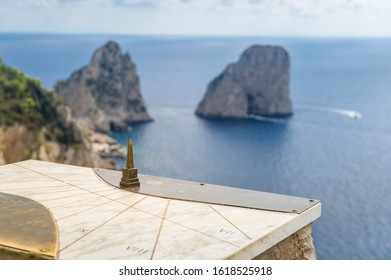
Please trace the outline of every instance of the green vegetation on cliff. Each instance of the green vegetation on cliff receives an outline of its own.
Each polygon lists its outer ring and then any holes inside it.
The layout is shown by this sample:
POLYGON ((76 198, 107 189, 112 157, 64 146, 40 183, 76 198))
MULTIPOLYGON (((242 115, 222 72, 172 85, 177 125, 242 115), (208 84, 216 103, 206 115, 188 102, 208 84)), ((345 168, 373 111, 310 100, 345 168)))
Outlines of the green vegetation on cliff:
POLYGON ((47 90, 42 87, 40 81, 27 76, 15 68, 4 65, 0 58, 0 127, 5 128, 17 123, 25 125, 33 130, 39 130, 43 127, 47 128, 46 136, 49 140, 53 140, 62 143, 69 144, 76 143, 74 127, 65 125, 65 121, 60 118, 56 108, 58 104, 55 93, 47 90))

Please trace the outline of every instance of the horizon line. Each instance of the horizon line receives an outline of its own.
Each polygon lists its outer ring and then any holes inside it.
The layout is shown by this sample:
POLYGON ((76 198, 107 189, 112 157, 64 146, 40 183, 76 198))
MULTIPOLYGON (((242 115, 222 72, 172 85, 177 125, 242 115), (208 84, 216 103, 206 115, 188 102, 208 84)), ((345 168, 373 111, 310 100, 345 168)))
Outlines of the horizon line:
POLYGON ((176 34, 159 34, 149 33, 145 34, 135 33, 119 33, 97 32, 63 32, 29 31, 0 31, 0 35, 61 35, 68 36, 66 35, 95 36, 122 36, 155 37, 212 37, 235 38, 282 38, 321 39, 391 39, 391 35, 386 35, 382 36, 378 35, 364 35, 360 36, 354 35, 287 35, 245 34, 184 34, 180 33, 176 34))

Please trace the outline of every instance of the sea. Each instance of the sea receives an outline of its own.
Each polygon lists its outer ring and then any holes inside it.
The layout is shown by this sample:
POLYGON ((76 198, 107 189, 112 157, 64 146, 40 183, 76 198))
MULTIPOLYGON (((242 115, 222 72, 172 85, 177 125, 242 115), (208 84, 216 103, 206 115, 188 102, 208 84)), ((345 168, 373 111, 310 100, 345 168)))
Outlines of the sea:
MULTIPOLYGON (((109 40, 117 41, 123 50, 129 53, 137 67, 142 93, 153 122, 132 125, 128 133, 111 133, 123 145, 131 136, 135 149, 135 162, 140 173, 225 185, 241 188, 318 199, 322 201, 322 216, 313 224, 313 236, 318 259, 391 259, 391 39, 371 38, 213 37, 110 35, 4 34, 0 36, 0 56, 5 64, 15 67, 33 77, 39 78, 45 87, 52 89, 57 81, 68 78, 73 71, 87 64, 95 50, 109 40), (206 91, 207 84, 223 71, 228 64, 237 61, 244 50, 254 44, 282 46, 288 51, 291 59, 290 78, 290 90, 294 112, 290 118, 258 117, 240 120, 214 120, 199 118, 193 113, 206 91)), ((124 159, 116 159, 119 165, 124 166, 124 159)))

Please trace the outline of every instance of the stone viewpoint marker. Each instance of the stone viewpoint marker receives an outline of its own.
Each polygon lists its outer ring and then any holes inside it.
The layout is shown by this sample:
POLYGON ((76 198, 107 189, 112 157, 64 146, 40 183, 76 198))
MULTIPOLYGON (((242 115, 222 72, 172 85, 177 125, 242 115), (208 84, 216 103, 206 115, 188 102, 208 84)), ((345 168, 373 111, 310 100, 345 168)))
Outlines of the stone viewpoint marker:
POLYGON ((127 129, 129 123, 151 120, 140 92, 139 80, 136 70, 136 65, 132 62, 128 53, 122 54, 119 45, 113 41, 109 41, 103 46, 95 51, 91 60, 90 64, 74 72, 67 80, 58 82, 55 87, 57 94, 64 100, 64 104, 71 108, 72 116, 83 121, 90 129, 103 132, 107 132, 111 130, 118 130, 123 131, 127 129))
POLYGON ((0 240, 0 259, 69 259, 73 260, 114 259, 162 260, 167 259, 181 260, 192 259, 316 259, 311 232, 312 224, 321 214, 321 204, 318 200, 287 196, 181 180, 138 174, 140 186, 135 188, 119 187, 120 180, 123 172, 112 170, 96 169, 32 160, 0 166, 0 240), (235 205, 235 201, 240 204, 250 202, 246 207, 235 205))
POLYGON ((245 50, 237 63, 229 64, 225 70, 208 85, 207 91, 203 99, 197 107, 196 114, 203 117, 220 118, 243 118, 249 115, 262 115, 271 116, 292 114, 292 104, 289 95, 289 68, 290 64, 288 52, 280 47, 255 45, 245 50))

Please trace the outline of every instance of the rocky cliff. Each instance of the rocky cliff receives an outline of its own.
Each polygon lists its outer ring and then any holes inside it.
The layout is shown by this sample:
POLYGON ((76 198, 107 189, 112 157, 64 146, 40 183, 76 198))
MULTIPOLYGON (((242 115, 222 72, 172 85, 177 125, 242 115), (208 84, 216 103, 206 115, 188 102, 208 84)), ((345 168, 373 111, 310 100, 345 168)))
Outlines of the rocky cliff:
POLYGON ((104 160, 94 149, 94 141, 93 137, 96 133, 90 130, 73 118, 69 108, 59 104, 55 93, 42 87, 38 80, 30 78, 14 68, 4 65, 0 58, 0 164, 11 163, 31 158, 72 164, 76 165, 115 168, 115 163, 111 160, 104 160))
POLYGON ((89 139, 88 135, 82 133, 80 141, 72 144, 68 144, 62 143, 54 139, 48 139, 46 126, 39 130, 35 130, 23 124, 15 124, 6 128, 0 128, 0 165, 5 164, 12 163, 28 159, 35 159, 62 163, 82 166, 108 168, 116 168, 114 161, 102 159, 99 154, 93 150, 93 144, 89 139))
POLYGON ((280 47, 255 45, 244 51, 238 62, 228 65, 224 72, 222 73, 208 85, 206 94, 196 109, 196 114, 203 117, 226 118, 242 118, 252 114, 259 115, 288 115, 292 114, 292 106, 289 94, 289 72, 290 62, 288 52, 280 47))
POLYGON ((136 72, 136 67, 132 61, 128 53, 123 54, 118 44, 111 41, 95 51, 89 64, 73 73, 70 78, 64 81, 58 82, 54 89, 63 100, 65 105, 71 108, 72 114, 75 118, 83 122, 91 129, 96 131, 107 132, 111 130, 118 130, 123 131, 127 129, 129 123, 151 120, 140 92, 139 79, 136 72))

